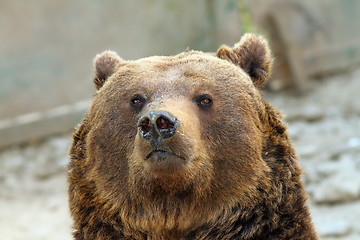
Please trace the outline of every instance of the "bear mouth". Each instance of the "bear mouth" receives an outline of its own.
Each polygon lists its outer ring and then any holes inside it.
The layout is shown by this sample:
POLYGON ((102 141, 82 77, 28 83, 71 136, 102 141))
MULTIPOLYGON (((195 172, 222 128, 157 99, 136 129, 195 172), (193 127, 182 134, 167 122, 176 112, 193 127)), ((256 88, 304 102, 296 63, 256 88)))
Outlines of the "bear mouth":
POLYGON ((166 174, 164 173, 173 173, 179 171, 185 167, 186 163, 186 162, 185 158, 177 155, 171 152, 159 149, 158 149, 151 151, 146 157, 146 161, 149 168, 155 172, 166 174))
POLYGON ((162 160, 168 157, 174 157, 179 158, 184 160, 186 159, 173 153, 165 150, 157 149, 152 151, 146 156, 146 159, 149 159, 154 157, 158 157, 158 160, 162 160))
POLYGON ((156 150, 150 152, 146 157, 146 159, 151 158, 149 157, 153 154, 161 154, 166 153, 168 152, 164 150, 160 150, 156 149, 156 150))

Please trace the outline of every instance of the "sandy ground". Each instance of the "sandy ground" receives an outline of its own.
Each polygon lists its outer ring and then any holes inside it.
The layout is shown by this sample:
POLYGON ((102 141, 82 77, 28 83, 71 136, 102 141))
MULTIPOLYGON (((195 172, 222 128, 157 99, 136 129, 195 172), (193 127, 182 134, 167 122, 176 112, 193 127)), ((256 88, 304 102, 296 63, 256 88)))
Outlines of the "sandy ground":
MULTIPOLYGON (((289 132, 296 147, 304 173, 304 181, 309 197, 309 202, 316 227, 322 240, 360 240, 360 81, 360 71, 356 70, 351 72, 322 80, 312 82, 311 90, 306 96, 300 97, 289 92, 275 93, 267 93, 266 98, 285 113, 289 127, 289 132)), ((71 139, 70 134, 65 134, 61 136, 54 136, 36 143, 0 150, 0 239, 9 240, 40 240, 44 239, 63 240, 71 239, 71 221, 67 206, 66 185, 66 166, 68 162, 67 152, 71 139)))
POLYGON ((70 144, 71 134, 63 136, 52 137, 40 143, 31 144, 26 146, 7 149, 0 154, 0 239, 9 240, 49 240, 47 239, 62 240, 71 239, 71 223, 70 216, 67 205, 66 184, 66 165, 68 161, 66 154, 70 144))

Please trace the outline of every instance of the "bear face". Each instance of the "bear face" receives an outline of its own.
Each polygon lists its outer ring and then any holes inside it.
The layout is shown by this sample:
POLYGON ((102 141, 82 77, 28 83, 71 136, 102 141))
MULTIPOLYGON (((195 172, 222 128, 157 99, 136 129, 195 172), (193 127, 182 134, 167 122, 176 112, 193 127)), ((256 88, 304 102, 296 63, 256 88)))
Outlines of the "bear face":
MULTIPOLYGON (((223 216, 231 217, 234 209, 252 209, 258 204, 263 204, 264 193, 273 191, 272 172, 277 167, 266 161, 273 149, 269 147, 270 136, 275 135, 273 131, 284 131, 281 124, 274 130, 266 120, 269 106, 262 100, 259 89, 269 77, 272 61, 266 41, 248 33, 234 48, 222 47, 214 54, 193 51, 185 52, 175 56, 146 58, 134 61, 124 61, 113 52, 107 51, 95 58, 95 83, 97 90, 86 118, 74 136, 74 142, 70 152, 72 159, 69 168, 69 186, 70 206, 75 223, 78 239, 88 238, 105 239, 111 235, 123 239, 182 239, 193 234, 207 224, 219 229, 219 220, 223 216)), ((289 169, 279 169, 279 174, 288 175, 289 169)), ((279 142, 288 141, 286 133, 279 142)), ((289 145, 288 154, 294 154, 289 145)))
POLYGON ((251 189, 267 168, 261 157, 261 148, 262 142, 258 110, 257 92, 248 76, 239 68, 227 62, 200 52, 189 52, 173 57, 159 57, 144 59, 122 65, 116 71, 97 92, 89 114, 89 120, 92 124, 92 128, 89 132, 89 143, 95 174, 104 176, 100 179, 95 179, 102 187, 108 187, 105 192, 111 192, 119 197, 112 196, 113 200, 124 195, 124 189, 130 188, 134 198, 147 197, 152 201, 156 198, 179 198, 179 202, 187 198, 193 202, 204 198, 223 205, 225 200, 229 204, 251 189), (175 118, 178 126, 171 137, 164 137, 152 130, 161 128, 156 120, 163 118, 167 119, 169 115, 175 118), (151 136, 148 140, 142 136, 144 130, 141 122, 145 118, 148 122, 151 136), (149 120, 151 114, 155 114, 155 121, 149 120), (120 183, 125 184, 119 188, 120 183))

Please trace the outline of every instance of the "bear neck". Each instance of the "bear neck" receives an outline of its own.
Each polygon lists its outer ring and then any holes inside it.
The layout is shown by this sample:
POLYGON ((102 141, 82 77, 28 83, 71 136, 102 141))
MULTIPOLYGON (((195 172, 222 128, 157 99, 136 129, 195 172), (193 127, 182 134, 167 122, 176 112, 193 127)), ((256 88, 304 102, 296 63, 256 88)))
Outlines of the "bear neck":
MULTIPOLYGON (((126 221, 122 221, 123 232, 136 239, 166 239, 170 240, 191 239, 245 239, 249 240, 272 239, 297 239, 298 235, 288 236, 285 229, 294 228, 299 225, 304 230, 302 239, 315 239, 315 233, 311 225, 309 213, 305 205, 305 197, 302 185, 299 185, 299 176, 289 173, 285 178, 270 176, 273 173, 269 173, 269 176, 264 178, 257 187, 257 193, 245 193, 254 195, 254 199, 261 199, 260 201, 254 200, 252 203, 245 206, 240 203, 236 203, 231 207, 227 204, 214 206, 214 203, 210 201, 194 201, 190 199, 162 198, 150 205, 148 203, 142 204, 140 199, 136 204, 133 200, 123 207, 123 209, 132 209, 121 214, 126 216, 126 221), (140 234, 143 237, 135 237, 140 234), (279 237, 283 234, 283 238, 279 237)), ((273 155, 268 154, 266 161, 273 161, 273 155)), ((285 164, 291 164, 291 159, 287 160, 285 164)), ((284 163, 277 163, 275 168, 284 163)))

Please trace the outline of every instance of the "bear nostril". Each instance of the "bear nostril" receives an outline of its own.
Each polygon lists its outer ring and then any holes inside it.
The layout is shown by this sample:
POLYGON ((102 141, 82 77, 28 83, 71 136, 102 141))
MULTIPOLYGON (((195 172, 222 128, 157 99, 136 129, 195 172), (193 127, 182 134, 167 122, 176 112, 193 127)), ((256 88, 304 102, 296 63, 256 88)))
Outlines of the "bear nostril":
POLYGON ((151 128, 152 128, 152 124, 149 119, 150 118, 147 118, 143 119, 139 125, 140 128, 143 133, 147 133, 150 132, 151 128))
POLYGON ((138 122, 139 136, 144 139, 151 141, 160 141, 163 139, 170 138, 176 133, 179 122, 172 114, 164 111, 152 111, 139 118, 138 122))
POLYGON ((162 129, 169 129, 174 128, 174 123, 170 122, 170 120, 166 118, 162 117, 159 117, 156 121, 156 125, 159 130, 162 129))

